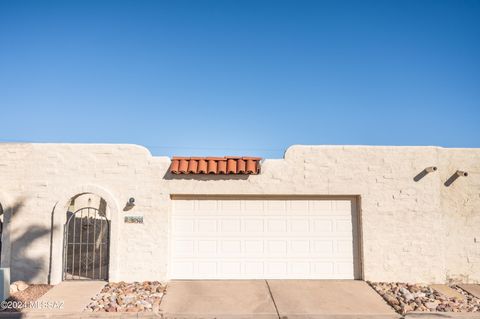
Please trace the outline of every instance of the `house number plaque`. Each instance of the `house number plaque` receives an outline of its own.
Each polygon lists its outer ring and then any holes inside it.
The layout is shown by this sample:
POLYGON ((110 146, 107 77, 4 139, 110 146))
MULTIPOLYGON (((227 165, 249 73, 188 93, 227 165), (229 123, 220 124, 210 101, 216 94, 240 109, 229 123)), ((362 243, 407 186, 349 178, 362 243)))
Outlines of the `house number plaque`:
POLYGON ((124 223, 139 224, 143 224, 143 216, 125 216, 124 219, 124 223))

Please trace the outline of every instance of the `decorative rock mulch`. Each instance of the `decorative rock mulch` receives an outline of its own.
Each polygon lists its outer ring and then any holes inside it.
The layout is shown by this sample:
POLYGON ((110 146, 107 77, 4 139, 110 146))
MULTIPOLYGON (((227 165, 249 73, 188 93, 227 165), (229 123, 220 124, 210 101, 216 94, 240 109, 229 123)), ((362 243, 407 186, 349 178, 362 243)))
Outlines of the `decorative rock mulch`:
POLYGON ((165 293, 165 286, 157 281, 147 281, 143 282, 138 282, 128 283, 124 282, 112 283, 108 283, 97 296, 93 297, 90 304, 86 307, 85 311, 96 312, 141 312, 158 311, 162 298, 165 293))
POLYGON ((424 285, 401 283, 390 283, 378 282, 380 283, 369 282, 370 285, 383 297, 385 301, 393 307, 398 313, 403 314, 414 311, 427 312, 480 312, 480 299, 473 296, 456 286, 451 286, 451 288, 457 290, 467 298, 464 299, 450 298, 434 290, 428 286, 424 285))

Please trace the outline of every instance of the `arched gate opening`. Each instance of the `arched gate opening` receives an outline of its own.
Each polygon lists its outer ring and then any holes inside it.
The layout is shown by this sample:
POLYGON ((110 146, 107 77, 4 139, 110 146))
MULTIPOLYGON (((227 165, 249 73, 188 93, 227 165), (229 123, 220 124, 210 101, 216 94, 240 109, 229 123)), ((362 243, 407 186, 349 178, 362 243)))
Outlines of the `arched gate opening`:
POLYGON ((107 206, 105 200, 93 194, 83 194, 72 199, 69 209, 66 214, 66 222, 64 227, 63 268, 63 280, 108 280, 109 274, 110 221, 108 218, 107 206))

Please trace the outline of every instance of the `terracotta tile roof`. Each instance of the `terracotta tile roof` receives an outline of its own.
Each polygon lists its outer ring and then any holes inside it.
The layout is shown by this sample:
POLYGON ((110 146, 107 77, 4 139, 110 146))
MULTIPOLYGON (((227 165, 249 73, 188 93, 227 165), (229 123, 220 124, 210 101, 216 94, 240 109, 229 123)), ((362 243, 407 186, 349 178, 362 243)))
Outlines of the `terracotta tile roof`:
POLYGON ((171 174, 259 174, 260 170, 260 162, 261 158, 257 157, 235 157, 231 156, 219 157, 177 157, 173 156, 170 168, 171 174))

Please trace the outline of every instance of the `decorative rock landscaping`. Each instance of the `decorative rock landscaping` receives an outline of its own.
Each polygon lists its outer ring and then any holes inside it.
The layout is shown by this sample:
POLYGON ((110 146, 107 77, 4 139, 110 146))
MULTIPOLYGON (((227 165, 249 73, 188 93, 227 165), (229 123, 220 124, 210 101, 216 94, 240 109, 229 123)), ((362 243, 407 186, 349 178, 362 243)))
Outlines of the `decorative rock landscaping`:
POLYGON ((370 285, 383 297, 385 301, 395 309, 398 313, 403 314, 414 311, 421 312, 480 312, 480 299, 473 296, 456 286, 450 286, 461 294, 466 298, 461 298, 449 297, 437 291, 426 285, 411 284, 403 283, 379 283, 369 282, 370 285))
POLYGON ((126 283, 124 282, 112 283, 108 283, 97 296, 93 297, 91 303, 86 307, 85 311, 96 312, 129 312, 158 311, 162 298, 165 293, 165 286, 157 281, 147 281, 143 282, 126 283))

